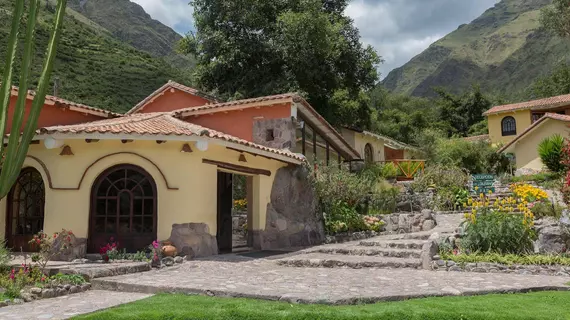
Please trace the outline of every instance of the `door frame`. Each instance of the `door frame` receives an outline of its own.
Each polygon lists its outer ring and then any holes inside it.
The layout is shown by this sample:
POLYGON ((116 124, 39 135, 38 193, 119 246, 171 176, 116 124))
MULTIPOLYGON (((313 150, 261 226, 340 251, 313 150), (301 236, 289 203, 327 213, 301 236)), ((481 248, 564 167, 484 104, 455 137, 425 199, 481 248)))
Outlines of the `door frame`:
MULTIPOLYGON (((12 234, 13 219, 14 199, 13 199, 15 190, 14 189, 23 174, 29 172, 34 172, 38 174, 41 180, 43 191, 43 195, 41 211, 42 215, 42 227, 40 231, 44 229, 45 223, 45 210, 46 190, 46 186, 42 175, 40 171, 34 167, 26 167, 21 169, 17 179, 13 186, 11 188, 6 198, 5 231, 5 237, 6 246, 9 247, 15 245, 13 237, 16 236, 12 234)), ((39 248, 34 248, 26 244, 26 247, 22 246, 22 250, 25 252, 32 252, 39 251, 39 248)), ((30 241, 33 237, 33 234, 28 236, 30 236, 30 241)), ((12 249, 16 250, 19 248, 14 248, 12 249)))
MULTIPOLYGON (((154 197, 153 206, 153 239, 148 244, 150 245, 152 241, 156 240, 158 231, 158 191, 156 183, 152 175, 142 167, 132 164, 125 163, 111 166, 99 173, 94 180, 90 190, 88 230, 87 245, 87 253, 99 253, 99 248, 94 248, 93 238, 95 234, 95 211, 97 199, 96 193, 104 179, 114 171, 131 169, 143 174, 150 183, 152 188, 154 197)), ((118 224, 118 211, 116 214, 117 222, 118 224)), ((130 217, 132 222, 132 212, 130 217)))

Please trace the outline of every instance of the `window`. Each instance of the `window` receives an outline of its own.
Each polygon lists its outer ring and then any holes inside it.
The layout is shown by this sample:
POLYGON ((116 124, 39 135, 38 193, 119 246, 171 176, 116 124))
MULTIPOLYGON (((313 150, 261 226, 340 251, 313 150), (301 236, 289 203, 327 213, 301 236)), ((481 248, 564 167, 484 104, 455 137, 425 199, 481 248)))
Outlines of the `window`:
POLYGON ((274 129, 267 129, 266 132, 266 141, 274 141, 275 139, 274 133, 274 129))
POLYGON ((512 136, 517 134, 516 127, 516 121, 513 117, 509 116, 502 119, 502 136, 512 136))
POLYGON ((372 146, 368 143, 365 146, 364 155, 364 159, 367 164, 373 163, 374 159, 374 154, 372 146))
POLYGON ((536 122, 537 121, 544 116, 544 113, 533 113, 532 116, 532 123, 536 122))

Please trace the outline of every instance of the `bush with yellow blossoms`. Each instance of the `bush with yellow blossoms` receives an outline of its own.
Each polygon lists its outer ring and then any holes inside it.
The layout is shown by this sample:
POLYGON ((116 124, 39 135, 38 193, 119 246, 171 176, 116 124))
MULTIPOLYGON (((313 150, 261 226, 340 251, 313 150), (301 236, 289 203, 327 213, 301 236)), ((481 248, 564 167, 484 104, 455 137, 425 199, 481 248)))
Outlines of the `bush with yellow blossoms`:
POLYGON ((510 189, 517 198, 523 199, 529 202, 541 201, 549 199, 547 193, 543 190, 537 187, 535 187, 529 184, 523 183, 515 183, 510 186, 510 189))
POLYGON ((460 242, 461 249, 466 251, 475 252, 494 252, 502 254, 523 254, 532 252, 533 248, 533 240, 537 237, 534 228, 534 215, 529 207, 529 203, 526 199, 514 197, 510 197, 502 199, 490 199, 486 194, 480 194, 478 198, 474 199, 469 199, 467 205, 472 207, 472 211, 465 214, 465 221, 462 225, 464 229, 464 235, 460 242))

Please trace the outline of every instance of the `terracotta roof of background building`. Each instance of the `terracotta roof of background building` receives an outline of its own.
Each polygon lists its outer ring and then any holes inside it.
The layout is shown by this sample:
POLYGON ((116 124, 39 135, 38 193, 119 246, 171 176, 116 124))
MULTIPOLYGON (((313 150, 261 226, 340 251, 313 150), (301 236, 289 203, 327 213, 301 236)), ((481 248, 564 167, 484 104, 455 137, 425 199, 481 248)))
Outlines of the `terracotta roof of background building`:
POLYGON ((193 95, 201 97, 211 102, 216 103, 220 103, 219 99, 201 92, 194 88, 189 87, 173 81, 169 80, 168 82, 156 90, 140 102, 127 112, 124 114, 127 115, 135 113, 141 109, 147 104, 152 101, 153 98, 169 88, 173 88, 193 95))
POLYGON ((566 94, 568 95, 563 95, 546 98, 535 100, 518 103, 496 106, 490 109, 483 114, 486 115, 504 112, 519 110, 529 109, 538 110, 548 108, 552 108, 566 105, 570 105, 570 94, 566 94))
POLYGON ((149 113, 135 114, 113 119, 108 119, 81 124, 47 127, 38 129, 38 134, 42 135, 59 134, 103 134, 126 135, 149 136, 194 136, 203 137, 221 140, 249 147, 283 156, 300 161, 305 159, 302 155, 296 154, 288 150, 271 148, 250 142, 246 140, 191 123, 186 122, 173 117, 171 113, 164 113, 149 113))
MULTIPOLYGON (((62 107, 66 107, 70 108, 70 110, 87 113, 104 117, 121 117, 122 115, 111 111, 93 107, 86 105, 74 102, 54 96, 46 95, 46 101, 50 101, 54 103, 55 106, 62 107)), ((17 95, 19 91, 19 87, 13 86, 12 87, 11 95, 17 95)), ((32 90, 28 90, 28 98, 31 99, 36 95, 36 92, 32 90)))
POLYGON ((297 95, 294 93, 286 93, 284 94, 272 95, 268 96, 253 98, 224 102, 213 104, 209 104, 201 106, 187 108, 178 110, 174 112, 176 116, 184 117, 194 115, 200 111, 209 110, 213 111, 219 109, 237 106, 244 106, 261 102, 265 102, 281 100, 286 99, 291 99, 297 95))
POLYGON ((547 120, 551 119, 560 121, 569 122, 570 122, 570 116, 568 115, 563 115, 552 113, 546 113, 546 114, 527 128, 520 134, 518 135, 512 140, 497 151, 498 153, 503 152, 507 150, 508 148, 514 144, 524 136, 543 123, 547 120))

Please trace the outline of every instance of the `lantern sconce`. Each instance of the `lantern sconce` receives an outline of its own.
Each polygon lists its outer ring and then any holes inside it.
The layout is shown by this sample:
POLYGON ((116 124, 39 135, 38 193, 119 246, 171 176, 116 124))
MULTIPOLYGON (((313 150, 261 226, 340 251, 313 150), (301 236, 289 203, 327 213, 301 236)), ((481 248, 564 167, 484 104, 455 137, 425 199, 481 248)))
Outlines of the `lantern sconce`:
POLYGON ((201 151, 205 151, 208 150, 208 142, 206 141, 201 140, 196 142, 196 148, 201 151))
POLYGON ((239 158, 239 162, 247 162, 245 155, 243 154, 244 153, 240 154, 239 158))
POLYGON ((66 145, 62 148, 62 151, 60 152, 60 156, 70 156, 74 155, 70 146, 66 145))
POLYGON ((180 152, 185 153, 192 153, 193 151, 189 144, 187 143, 183 145, 182 148, 180 152))

